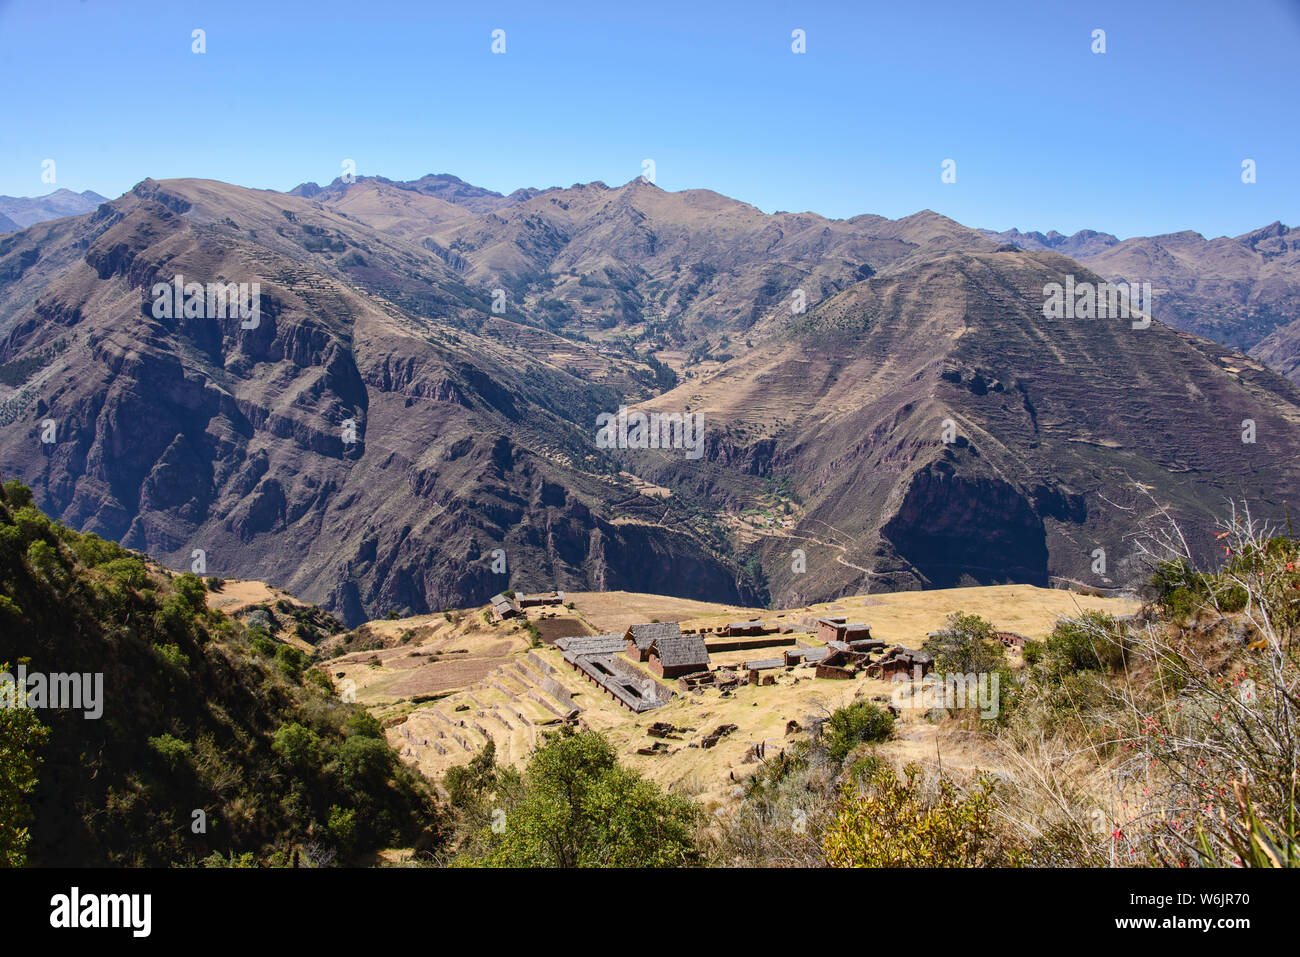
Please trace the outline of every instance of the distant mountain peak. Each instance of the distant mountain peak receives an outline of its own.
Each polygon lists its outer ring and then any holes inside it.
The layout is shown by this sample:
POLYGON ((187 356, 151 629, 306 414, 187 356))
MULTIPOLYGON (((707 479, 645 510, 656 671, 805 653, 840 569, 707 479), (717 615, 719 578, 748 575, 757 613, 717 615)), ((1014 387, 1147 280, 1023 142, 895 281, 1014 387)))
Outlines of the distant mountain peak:
POLYGON ((311 200, 322 195, 337 196, 347 192, 350 188, 370 183, 376 183, 433 197, 465 208, 476 213, 488 212, 529 199, 541 190, 519 189, 507 196, 495 191, 473 185, 450 173, 430 173, 411 181, 397 181, 381 176, 356 176, 350 181, 346 181, 340 176, 323 188, 313 181, 305 182, 290 190, 290 194, 311 200))
POLYGON ((80 193, 61 187, 45 195, 36 197, 20 197, 0 196, 0 232, 11 232, 49 220, 84 214, 92 211, 102 203, 107 202, 107 198, 91 190, 85 190, 80 193))
POLYGON ((1024 250, 1054 252, 1076 258, 1096 254, 1121 242, 1115 235, 1090 229, 1082 229, 1068 236, 1054 229, 1044 233, 1037 231, 1023 232, 1016 228, 1000 232, 986 229, 977 230, 982 234, 1001 243, 1014 245, 1024 250))

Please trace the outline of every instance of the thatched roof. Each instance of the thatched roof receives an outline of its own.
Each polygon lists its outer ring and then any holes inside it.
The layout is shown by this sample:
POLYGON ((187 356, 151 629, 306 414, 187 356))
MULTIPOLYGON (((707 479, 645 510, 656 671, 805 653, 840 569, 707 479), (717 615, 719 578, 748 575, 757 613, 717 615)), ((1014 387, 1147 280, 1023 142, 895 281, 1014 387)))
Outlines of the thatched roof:
POLYGON ((679 625, 675 622, 657 622, 651 623, 637 624, 630 626, 625 635, 625 639, 634 641, 637 648, 642 651, 647 651, 657 639, 679 637, 681 634, 679 625))
POLYGON ((709 652, 701 636, 676 634, 655 639, 649 650, 651 654, 657 656, 665 667, 678 667, 686 665, 708 666, 709 652))
POLYGON ((558 638, 554 643, 555 647, 564 653, 566 657, 572 658, 598 654, 614 654, 623 650, 625 646, 625 640, 622 634, 605 634, 592 636, 577 636, 558 638))

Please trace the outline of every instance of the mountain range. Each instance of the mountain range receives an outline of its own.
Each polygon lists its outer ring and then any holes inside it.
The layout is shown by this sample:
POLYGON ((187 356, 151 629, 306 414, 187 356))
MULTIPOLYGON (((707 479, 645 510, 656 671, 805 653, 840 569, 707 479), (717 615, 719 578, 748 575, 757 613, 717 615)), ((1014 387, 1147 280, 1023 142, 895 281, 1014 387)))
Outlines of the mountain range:
POLYGON ((1295 232, 1277 224, 1228 241, 1187 234, 1120 241, 1102 234, 992 234, 926 211, 901 219, 772 213, 703 189, 668 193, 643 180, 495 194, 443 173, 404 183, 373 177, 277 192, 202 180, 147 181, 88 213, 39 223, 0 239, 0 469, 31 486, 40 508, 69 525, 145 551, 175 568, 271 581, 356 623, 397 609, 417 613, 480 602, 502 588, 624 589, 755 605, 806 603, 869 590, 1015 581, 1121 587, 1143 574, 1133 536, 1151 520, 1179 519, 1198 553, 1214 555, 1210 526, 1229 498, 1248 498, 1261 515, 1279 520, 1300 472, 1300 273, 1295 232), (1070 282, 1151 282, 1154 321, 1044 318, 1045 289, 1070 282), (705 453, 598 446, 596 417, 620 409, 703 416, 705 453), (155 287, 185 282, 258 284, 258 320, 159 315, 155 287))
POLYGON ((65 188, 61 188, 44 196, 31 198, 0 196, 0 233, 12 232, 48 220, 78 215, 93 211, 100 203, 107 202, 106 198, 90 190, 77 193, 65 188))
POLYGON ((1300 383, 1300 272, 1300 232, 1276 222, 1239 236, 1209 239, 1191 231, 1121 240, 1112 235, 1084 230, 1067 237, 1058 233, 982 232, 992 238, 1029 250, 1051 251, 1074 258, 1111 282, 1151 281, 1157 288, 1157 317, 1167 323, 1242 351, 1300 383))

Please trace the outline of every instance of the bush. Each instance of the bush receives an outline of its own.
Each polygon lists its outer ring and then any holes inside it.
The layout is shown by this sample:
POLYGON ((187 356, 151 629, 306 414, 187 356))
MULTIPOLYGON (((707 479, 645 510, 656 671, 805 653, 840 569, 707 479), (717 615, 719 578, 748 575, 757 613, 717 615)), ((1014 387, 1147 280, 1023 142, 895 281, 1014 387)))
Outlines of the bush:
POLYGON ((189 601, 185 595, 174 593, 166 598, 154 616, 154 623, 159 637, 167 636, 176 639, 192 639, 193 635, 194 613, 189 601))
POLYGON ((620 766, 613 748, 599 733, 566 731, 551 736, 532 756, 523 780, 519 799, 505 809, 504 832, 484 835, 491 849, 474 863, 512 867, 569 867, 592 866, 629 867, 668 867, 695 864, 699 859, 693 836, 698 814, 690 801, 663 792, 657 785, 620 766))
POLYGON ((60 579, 62 568, 56 549, 46 541, 38 539, 29 545, 27 551, 27 562, 34 572, 49 582, 54 583, 60 579))
POLYGON ((1006 649, 1001 643, 992 624, 978 616, 957 612, 950 616, 948 626, 924 644, 924 648, 935 656, 935 671, 942 673, 977 674, 1001 671, 1007 667, 1006 649))
POLYGON ((248 629, 247 634, 253 649, 260 654, 270 657, 275 656, 278 643, 269 636, 264 629, 254 627, 248 629))
POLYGON ((825 724, 822 731, 829 757, 839 765, 858 744, 883 741, 893 732, 894 716, 889 712, 869 702, 857 702, 834 712, 825 724))
POLYGON ((361 708, 355 708, 344 723, 345 733, 350 736, 355 735, 376 738, 383 738, 383 730, 381 724, 373 715, 361 708))
POLYGON ((174 772, 188 759, 192 752, 191 745, 169 733, 149 738, 148 743, 151 749, 155 751, 169 769, 174 772))
POLYGON ((147 568, 142 561, 133 557, 122 557, 110 561, 100 566, 99 570, 108 576, 111 581, 124 589, 137 590, 143 588, 149 579, 147 568))
POLYGON ((394 754, 386 742, 378 738, 355 735, 346 739, 338 749, 336 761, 339 780, 345 789, 355 792, 364 792, 383 786, 394 768, 394 754))
POLYGON ((11 479, 3 483, 4 496, 12 510, 33 505, 33 494, 30 489, 17 480, 11 479))
POLYGON ((350 855, 355 848, 357 840, 357 813, 355 809, 347 809, 337 806, 332 806, 329 811, 326 827, 327 831, 337 844, 341 853, 345 856, 350 855))
POLYGON ((52 542, 54 538, 52 523, 45 515, 33 507, 26 506, 11 513, 13 520, 25 544, 29 544, 37 540, 44 540, 52 542))
POLYGON ((1160 611, 1171 618, 1182 619, 1191 615, 1206 601, 1207 589, 1205 576, 1194 571, 1186 560, 1180 559, 1159 562, 1148 583, 1148 589, 1153 595, 1153 602, 1160 611))
POLYGON ((1056 674, 1074 673, 1083 670, 1103 671, 1112 669, 1122 664, 1124 652, 1120 628, 1112 615, 1090 609, 1079 616, 1059 620, 1046 641, 1045 658, 1051 671, 1056 674))
POLYGON ((187 654, 176 644, 166 644, 154 647, 155 652, 166 665, 177 670, 183 675, 188 677, 190 672, 190 660, 187 654))
POLYGON ((835 816, 823 837, 827 862, 836 867, 968 867, 1013 866, 1023 862, 1023 853, 997 819, 992 799, 995 788, 993 779, 982 779, 974 790, 963 794, 950 779, 942 778, 929 794, 918 780, 921 769, 913 763, 906 767, 901 781, 890 767, 878 764, 860 791, 851 784, 844 785, 835 816))
POLYGON ((294 681, 300 681, 304 670, 308 663, 308 656, 298 648, 287 644, 280 644, 275 648, 274 657, 277 666, 284 675, 294 681))
POLYGON ((468 764, 451 768, 444 774, 443 783, 448 793, 448 800, 452 807, 460 809, 472 808, 487 793, 495 789, 500 779, 495 761, 495 742, 490 739, 468 764))
POLYGON ((275 734, 272 747, 290 768, 314 774, 319 771, 323 763, 324 752, 320 737, 313 731, 296 722, 291 722, 280 727, 275 734))
MULTIPOLYGON (((25 866, 30 833, 27 826, 33 815, 26 799, 37 787, 42 748, 50 734, 31 710, 0 707, 0 868, 25 866)), ((0 663, 0 672, 8 672, 9 665, 0 663)))
POLYGON ((202 579, 191 573, 185 573, 173 579, 172 584, 175 591, 185 602, 190 611, 191 615, 201 615, 207 611, 206 598, 207 589, 202 579))

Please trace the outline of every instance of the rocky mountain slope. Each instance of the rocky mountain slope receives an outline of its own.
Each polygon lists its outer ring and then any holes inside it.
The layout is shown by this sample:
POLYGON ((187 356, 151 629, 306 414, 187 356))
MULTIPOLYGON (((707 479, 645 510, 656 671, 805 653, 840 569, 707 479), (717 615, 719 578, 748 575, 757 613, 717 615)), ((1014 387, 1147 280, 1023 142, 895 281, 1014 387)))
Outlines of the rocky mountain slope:
POLYGON ((209 573, 270 580, 354 623, 397 609, 420 613, 479 603, 501 588, 629 589, 744 603, 825 599, 870 588, 1070 578, 1115 586, 1135 576, 1127 534, 1158 502, 1202 532, 1233 494, 1273 514, 1295 483, 1300 433, 1297 389, 1259 363, 1158 323, 1141 331, 1120 320, 1044 320, 1043 286, 1089 270, 1057 254, 1020 251, 928 211, 896 221, 763 212, 706 190, 667 193, 645 182, 495 194, 442 174, 403 184, 375 178, 279 193, 198 180, 148 181, 89 215, 40 224, 0 240, 0 470, 25 480, 49 514, 187 569, 201 549, 209 573), (595 419, 622 406, 705 414, 704 457, 599 448, 595 419), (156 318, 154 285, 179 275, 200 283, 258 283, 262 308, 253 329, 234 318, 156 318), (1112 555, 1107 573, 1089 576, 1095 547, 1112 555), (1242 419, 1256 421, 1257 443, 1241 443, 1242 419), (807 571, 792 570, 793 548, 805 548, 807 571))
POLYGON ((1055 253, 954 253, 856 284, 802 317, 774 319, 765 342, 702 384, 686 383, 648 404, 657 408, 685 407, 721 424, 711 437, 704 482, 689 465, 657 453, 640 453, 632 469, 663 486, 685 490, 728 488, 736 510, 765 493, 763 484, 727 482, 722 471, 781 478, 785 500, 797 503, 792 517, 754 524, 775 598, 789 603, 825 594, 825 589, 931 587, 1016 581, 1045 585, 1063 578, 1102 588, 1141 577, 1134 539, 1165 515, 1199 531, 1190 540, 1197 553, 1210 558, 1214 545, 1204 526, 1232 498, 1248 498, 1263 516, 1283 520, 1283 500, 1300 482, 1300 390, 1259 364, 1220 346, 1156 323, 1136 330, 1130 320, 1044 319, 1040 289, 1069 270, 1098 279, 1055 253), (807 573, 793 570, 792 548, 806 551, 807 573), (1241 441, 1245 419, 1255 422, 1255 443, 1241 441), (1098 547, 1107 555, 1104 571, 1095 562, 1098 547))
POLYGON ((717 543, 616 519, 615 504, 635 515, 640 496, 596 461, 586 425, 621 395, 649 395, 647 368, 488 313, 482 295, 435 256, 292 197, 197 181, 143 184, 89 218, 38 226, 0 244, 0 269, 8 272, 0 363, 12 384, 3 400, 0 457, 6 471, 34 484, 41 506, 69 524, 148 551, 176 568, 187 568, 200 548, 211 573, 254 574, 286 585, 355 621, 395 607, 422 611, 484 598, 514 580, 613 587, 636 580, 660 589, 738 594, 740 588, 717 543), (261 322, 247 331, 238 319, 154 319, 152 285, 175 276, 261 283, 261 322), (491 571, 494 547, 504 547, 511 577, 491 571), (44 422, 56 423, 53 442, 40 442, 44 422))
POLYGON ((1154 286, 1154 315, 1163 322, 1248 353, 1296 382, 1300 380, 1300 231, 1276 222, 1240 236, 1208 239, 1192 231, 1120 241, 1112 235, 1085 230, 1072 235, 981 231, 988 237, 1029 250, 1051 251, 1072 257, 1112 282, 1151 282, 1154 286))

